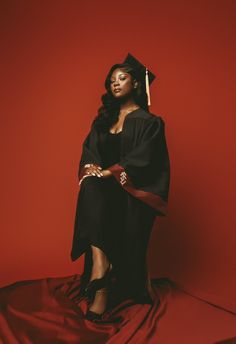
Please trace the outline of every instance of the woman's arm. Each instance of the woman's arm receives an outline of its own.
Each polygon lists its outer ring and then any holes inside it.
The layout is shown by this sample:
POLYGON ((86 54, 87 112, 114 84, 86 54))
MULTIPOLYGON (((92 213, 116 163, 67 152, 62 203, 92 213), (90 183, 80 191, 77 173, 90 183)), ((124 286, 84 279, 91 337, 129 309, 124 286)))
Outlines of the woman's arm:
POLYGON ((117 163, 108 168, 123 188, 135 197, 143 201, 155 209, 156 209, 159 215, 165 215, 167 211, 167 203, 170 178, 170 164, 168 151, 165 136, 165 124, 163 119, 159 116, 159 117, 148 120, 143 131, 139 144, 117 163))
POLYGON ((101 172, 103 176, 103 178, 106 178, 112 176, 112 172, 109 170, 102 170, 101 172))

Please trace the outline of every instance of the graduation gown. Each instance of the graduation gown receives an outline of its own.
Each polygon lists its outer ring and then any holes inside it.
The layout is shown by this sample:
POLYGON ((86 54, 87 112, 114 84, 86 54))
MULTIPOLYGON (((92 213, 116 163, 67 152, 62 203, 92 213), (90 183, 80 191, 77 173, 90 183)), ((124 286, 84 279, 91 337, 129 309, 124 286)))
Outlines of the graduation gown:
MULTIPOLYGON (((165 136, 165 123, 161 116, 157 116, 139 108, 126 115, 121 133, 120 150, 120 160, 109 166, 105 165, 101 153, 101 145, 106 141, 107 133, 98 131, 93 125, 83 143, 82 153, 79 165, 78 178, 82 182, 80 188, 86 188, 85 184, 92 184, 96 180, 105 184, 103 188, 111 191, 107 200, 111 211, 107 211, 107 225, 103 221, 103 226, 107 227, 107 231, 104 231, 100 241, 86 238, 86 223, 81 224, 83 201, 83 195, 78 197, 71 255, 73 261, 77 259, 83 252, 89 253, 85 258, 85 272, 91 265, 91 254, 88 250, 89 243, 102 248, 112 262, 120 282, 120 288, 132 297, 143 295, 147 292, 147 276, 146 257, 148 242, 153 224, 156 216, 165 216, 167 212, 167 207, 170 177, 170 167, 169 156, 165 136), (94 163, 112 172, 112 176, 106 178, 88 177, 82 180, 86 170, 84 166, 89 163, 94 163), (106 235, 110 238, 110 248, 108 239, 105 245, 106 235), (112 205, 117 212, 112 212, 112 205)), ((91 204, 95 201, 91 195, 91 204)), ((95 208, 91 206, 91 215, 95 208)))

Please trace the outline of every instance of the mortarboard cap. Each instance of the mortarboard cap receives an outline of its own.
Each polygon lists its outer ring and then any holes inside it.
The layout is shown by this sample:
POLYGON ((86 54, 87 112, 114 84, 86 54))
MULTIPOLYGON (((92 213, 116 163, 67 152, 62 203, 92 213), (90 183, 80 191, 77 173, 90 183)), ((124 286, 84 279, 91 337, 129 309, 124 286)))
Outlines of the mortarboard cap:
POLYGON ((150 105, 151 104, 150 99, 150 91, 149 87, 156 77, 151 71, 147 69, 147 67, 142 64, 139 60, 129 53, 128 53, 123 63, 126 63, 133 67, 136 71, 137 77, 140 81, 144 83, 145 82, 146 87, 146 91, 148 98, 148 105, 150 105))

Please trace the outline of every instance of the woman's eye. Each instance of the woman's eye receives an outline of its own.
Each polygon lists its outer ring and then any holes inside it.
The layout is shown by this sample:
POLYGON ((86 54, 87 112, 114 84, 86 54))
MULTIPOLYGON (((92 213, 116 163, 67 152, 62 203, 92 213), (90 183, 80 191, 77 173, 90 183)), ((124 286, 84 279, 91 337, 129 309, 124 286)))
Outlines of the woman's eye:
MULTIPOLYGON (((126 80, 126 77, 120 77, 121 82, 122 81, 126 80)), ((110 84, 113 84, 115 81, 114 80, 110 80, 110 84)))

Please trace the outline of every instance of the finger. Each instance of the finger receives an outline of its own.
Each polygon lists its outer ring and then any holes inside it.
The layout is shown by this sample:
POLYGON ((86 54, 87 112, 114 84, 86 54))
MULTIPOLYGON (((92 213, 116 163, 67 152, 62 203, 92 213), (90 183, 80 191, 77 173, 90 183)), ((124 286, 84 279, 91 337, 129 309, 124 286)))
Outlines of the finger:
POLYGON ((98 165, 94 165, 95 167, 96 168, 100 170, 102 170, 102 167, 98 165))
POLYGON ((92 169, 92 167, 88 170, 87 174, 89 174, 94 176, 95 175, 99 177, 102 177, 103 175, 102 176, 101 171, 101 170, 97 168, 99 167, 94 168, 94 166, 92 169))
POLYGON ((100 172, 96 171, 94 171, 93 174, 94 175, 98 177, 100 177, 100 172))
POLYGON ((100 170, 97 168, 95 168, 91 170, 92 175, 94 172, 96 175, 100 175, 100 170))
POLYGON ((96 173, 99 177, 102 176, 101 170, 98 170, 97 168, 96 173))

